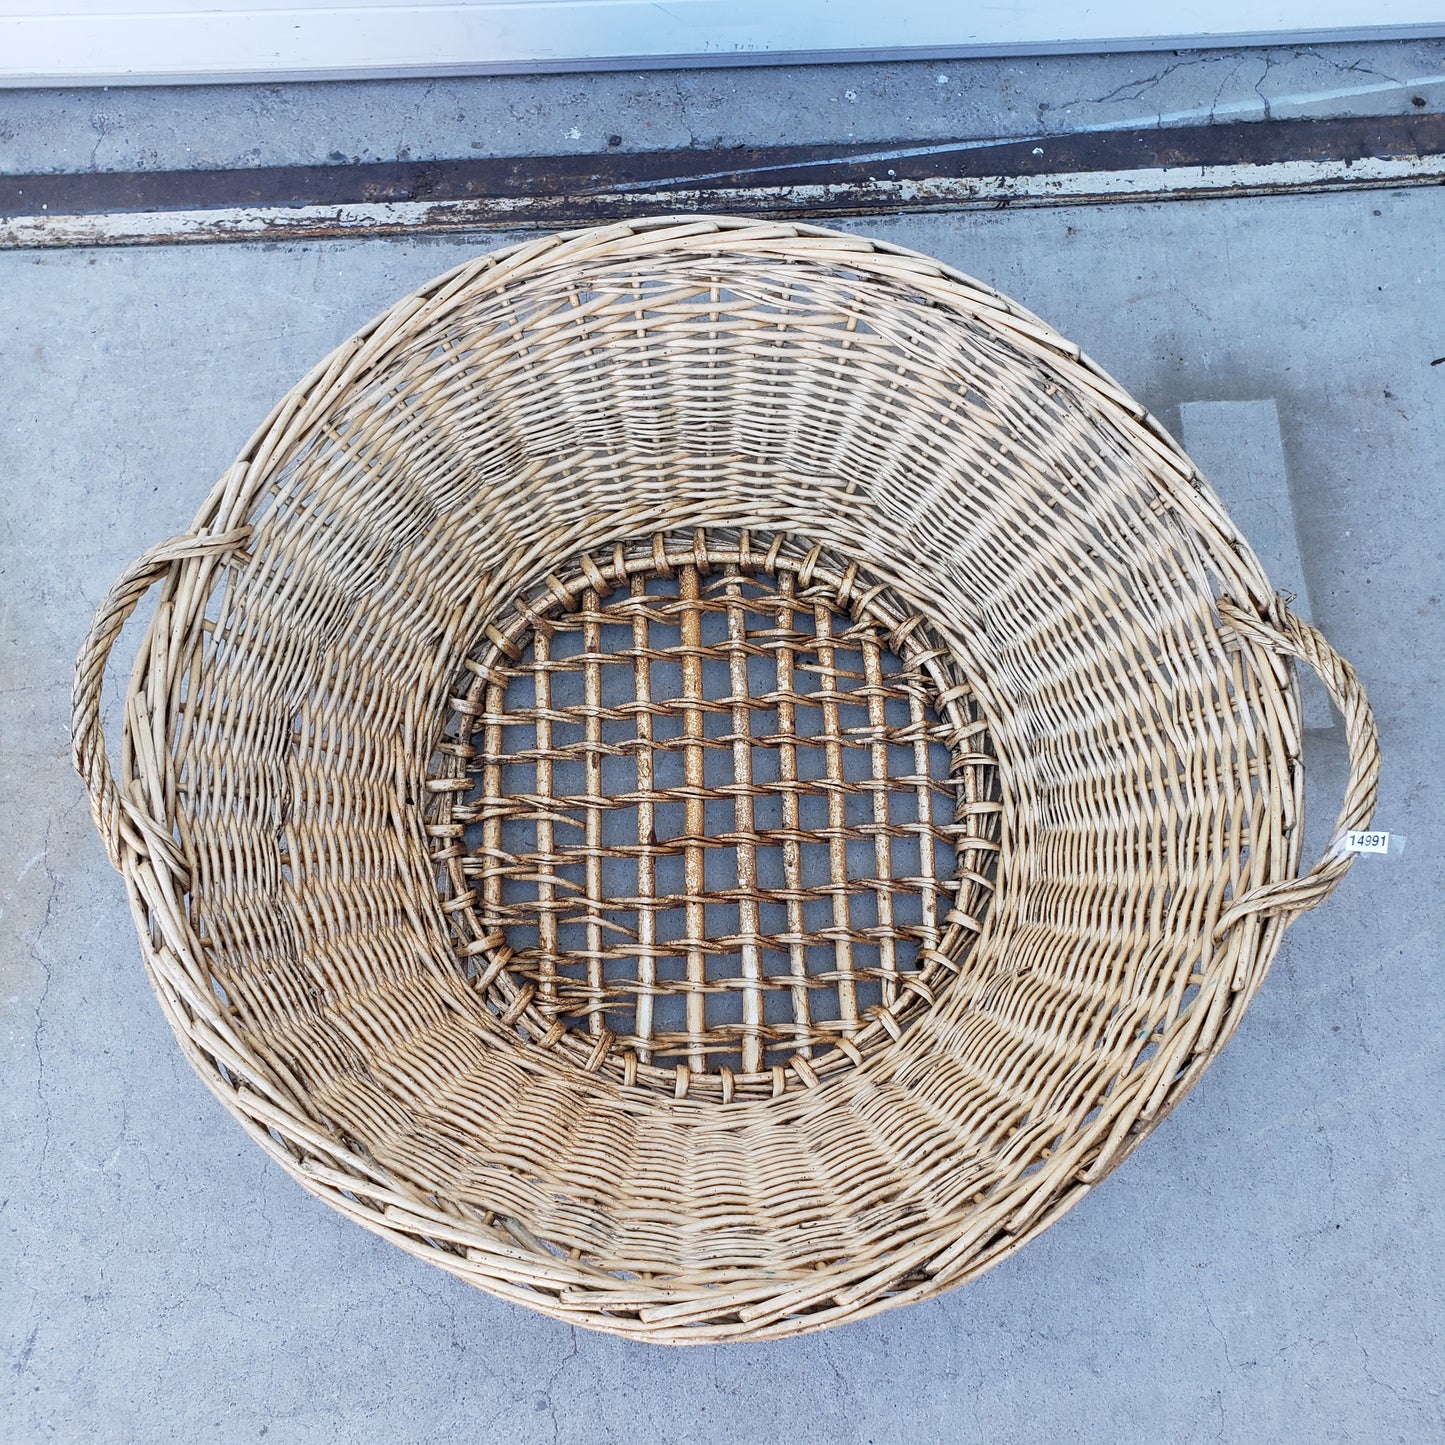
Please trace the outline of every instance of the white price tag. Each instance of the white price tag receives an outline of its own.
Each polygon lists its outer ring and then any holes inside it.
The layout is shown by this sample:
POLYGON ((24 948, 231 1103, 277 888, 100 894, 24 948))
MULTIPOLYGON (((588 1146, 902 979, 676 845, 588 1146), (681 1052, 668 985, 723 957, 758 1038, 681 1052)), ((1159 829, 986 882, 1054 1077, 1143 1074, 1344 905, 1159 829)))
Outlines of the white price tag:
POLYGON ((1345 845, 1345 852, 1368 854, 1387 854, 1390 850, 1390 836, 1389 832, 1373 831, 1349 831, 1346 836, 1345 845))

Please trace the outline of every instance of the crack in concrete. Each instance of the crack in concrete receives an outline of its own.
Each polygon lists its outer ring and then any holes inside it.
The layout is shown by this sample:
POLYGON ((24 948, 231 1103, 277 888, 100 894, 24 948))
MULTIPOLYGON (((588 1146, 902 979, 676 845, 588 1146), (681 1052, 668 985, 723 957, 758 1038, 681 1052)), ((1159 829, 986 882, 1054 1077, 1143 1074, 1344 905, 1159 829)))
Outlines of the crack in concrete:
POLYGON ((560 1359, 548 1375, 545 1389, 542 1396, 546 1403, 546 1410, 553 1433, 552 1437, 553 1445, 557 1445, 560 1440, 560 1426, 557 1419, 554 1392, 556 1383, 566 1366, 578 1357, 579 1343, 576 1325, 569 1325, 570 1348, 560 1359))
POLYGON ((445 1310, 449 1324, 448 1336, 450 1345, 457 1353, 465 1352, 465 1344, 458 1327, 456 1303, 448 1292, 452 1277, 448 1276, 435 1291, 421 1286, 421 1292, 424 1297, 445 1310))
POLYGON ((1069 105, 1082 104, 1101 105, 1118 101, 1131 102, 1139 100, 1149 91, 1156 88, 1166 79, 1178 70, 1216 64, 1225 57, 1219 56, 1185 58, 1168 64, 1156 74, 1142 79, 1123 82, 1113 90, 1100 97, 1069 102, 1069 105))
POLYGON ((857 1414, 857 1396, 854 1384, 843 1371, 838 1362, 834 1353, 834 1340, 825 1334, 819 1337, 820 1352, 836 1383, 838 1402, 847 1414, 857 1414))
POLYGON ((1355 74, 1372 75, 1402 87, 1414 84, 1413 80, 1400 78, 1377 69, 1358 59, 1346 64, 1311 47, 1294 52, 1296 57, 1308 56, 1321 62, 1342 74, 1355 74))
POLYGON ((1207 1299, 1201 1291, 1201 1304, 1207 1319, 1211 1327, 1220 1338, 1226 1364, 1232 1373, 1236 1368, 1233 1360, 1228 1337, 1219 1325, 1207 1299))
POLYGON ((1366 1380, 1379 1389, 1383 1390, 1396 1400, 1417 1409, 1422 1408, 1426 1405, 1426 1398, 1410 1392, 1383 1379, 1374 1373, 1370 1351, 1361 1338, 1357 1324, 1351 1319, 1349 1326, 1351 1337, 1362 1357, 1362 1370, 1366 1380))
POLYGON ((269 1168, 259 1171, 257 1178, 260 1186, 257 1197, 257 1212, 266 1229, 266 1237, 264 1248, 268 1258, 274 1260, 276 1256, 275 1239, 275 1225, 269 1210, 268 1187, 271 1175, 269 1168))
POLYGON ((92 149, 89 161, 89 169, 93 171, 97 169, 97 158, 99 149, 111 133, 111 128, 105 114, 99 110, 93 113, 93 120, 97 134, 92 149))
MULTIPOLYGON (((437 82, 433 79, 425 87, 421 94, 416 100, 412 110, 411 128, 419 131, 423 112, 436 88, 437 82)), ((401 138, 407 133, 404 125, 400 128, 398 142, 395 148, 398 159, 410 159, 411 149, 401 138)))
POLYGON ((58 876, 49 863, 54 817, 47 820, 39 864, 49 887, 42 916, 30 940, 29 955, 41 972, 43 981, 41 991, 35 1005, 35 1024, 33 1041, 37 1060, 36 1095, 41 1114, 42 1132, 37 1177, 44 1177, 52 1140, 53 1118, 48 1096, 45 1050, 46 1021, 45 1010, 53 980, 52 969, 40 944, 51 924, 61 884, 58 876))
POLYGON ((688 135, 688 147, 694 149, 699 148, 699 140, 690 115, 683 78, 679 75, 674 80, 673 89, 678 108, 678 119, 688 135))
MULTIPOLYGON (((1211 124, 1215 121, 1216 112, 1225 90, 1237 77, 1242 67, 1242 61, 1237 61, 1230 69, 1217 88, 1211 101, 1208 113, 1208 119, 1211 124)), ((1162 129, 1162 113, 1160 119, 1162 129)))
POLYGON ((24 1344, 18 1353, 12 1367, 13 1373, 18 1376, 23 1375, 26 1371, 37 1340, 39 1327, 37 1323, 31 1330, 24 1344))
POLYGON ((1277 62, 1266 52, 1259 57, 1264 67, 1259 77, 1254 84, 1253 88, 1262 103, 1265 121, 1273 120, 1272 104, 1270 99, 1261 88, 1277 62))
MULTIPOLYGON (((1116 103, 1131 103, 1139 100, 1150 91, 1158 88, 1163 81, 1179 70, 1218 64, 1227 57, 1219 55, 1183 57, 1166 65, 1155 73, 1145 77, 1133 77, 1103 95, 1095 97, 1080 96, 1054 104, 1048 108, 1053 113, 1063 112, 1078 106, 1098 106, 1116 103)), ((1156 124, 1162 115, 1162 111, 1156 111, 1156 124)))

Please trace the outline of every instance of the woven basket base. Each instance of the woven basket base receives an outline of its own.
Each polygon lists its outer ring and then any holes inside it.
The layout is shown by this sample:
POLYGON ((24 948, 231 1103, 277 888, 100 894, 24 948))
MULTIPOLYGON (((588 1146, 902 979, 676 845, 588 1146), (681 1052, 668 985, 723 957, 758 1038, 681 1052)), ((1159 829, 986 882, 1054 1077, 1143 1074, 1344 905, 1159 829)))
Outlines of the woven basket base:
POLYGON ((798 539, 720 532, 647 538, 568 565, 494 627, 460 679, 427 793, 444 905, 463 966, 503 1023, 585 1068, 682 1097, 736 1098, 812 1085, 890 1041, 958 972, 982 926, 999 832, 994 758, 956 659, 932 637, 924 619, 857 566, 798 539))

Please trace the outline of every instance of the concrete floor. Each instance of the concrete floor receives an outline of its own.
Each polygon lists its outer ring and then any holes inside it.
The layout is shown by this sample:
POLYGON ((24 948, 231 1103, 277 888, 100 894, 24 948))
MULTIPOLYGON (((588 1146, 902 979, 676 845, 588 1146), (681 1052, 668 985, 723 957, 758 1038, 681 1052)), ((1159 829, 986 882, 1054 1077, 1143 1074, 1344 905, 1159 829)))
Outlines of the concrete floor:
MULTIPOLYGON (((1403 857, 1361 861, 1332 901, 1297 924, 1237 1037, 1189 1100, 1122 1169, 1061 1224, 988 1276, 940 1301, 784 1345, 663 1351, 575 1331, 475 1292, 343 1222, 267 1163, 185 1067, 148 992, 120 882, 109 870, 66 756, 70 667, 87 619, 113 577, 149 543, 178 531, 275 397, 325 351, 399 294, 500 238, 0 254, 0 478, 0 1227, 0 1439, 8 1441, 759 1441, 802 1436, 843 1441, 1423 1441, 1445 1438, 1445 1166, 1440 1145, 1445 1013, 1440 975, 1442 591, 1445 381, 1445 190, 1425 190, 875 219, 860 228, 930 252, 1008 291, 1080 342, 1172 428, 1186 403, 1274 402, 1303 570, 1316 620, 1365 676, 1387 758, 1379 823, 1410 838, 1403 857)), ((1315 835, 1334 815, 1342 777, 1338 730, 1312 734, 1309 761, 1315 835)))
POLYGON ((0 90, 0 173, 148 170, 386 160, 570 154, 752 145, 1044 136, 1093 128, 1327 116, 1396 114, 1445 109, 1445 40, 1424 40, 1307 46, 872 64, 345 83, 30 91, 0 90))

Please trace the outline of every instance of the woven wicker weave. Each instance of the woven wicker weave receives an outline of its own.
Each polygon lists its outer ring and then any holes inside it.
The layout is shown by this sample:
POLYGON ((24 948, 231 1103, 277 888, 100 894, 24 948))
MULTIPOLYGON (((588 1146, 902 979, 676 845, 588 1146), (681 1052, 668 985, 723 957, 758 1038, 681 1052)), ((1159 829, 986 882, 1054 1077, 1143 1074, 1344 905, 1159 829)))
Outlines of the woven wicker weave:
POLYGON ((439 278, 338 349, 282 401, 204 504, 190 533, 152 549, 122 576, 97 615, 76 671, 75 752, 107 850, 126 881, 158 997, 191 1063, 253 1137, 315 1195, 406 1249, 504 1297, 585 1326, 671 1342, 783 1337, 934 1295, 986 1269, 1074 1205, 1185 1093, 1237 1025, 1293 915, 1322 901, 1350 864, 1339 845, 1301 872, 1300 713, 1291 660, 1316 668, 1342 711, 1352 764, 1339 831, 1369 823, 1379 767, 1374 727, 1355 673, 1280 600, 1205 482, 1166 434, 1075 348, 1007 300, 924 256, 816 228, 709 218, 580 231, 493 253, 439 278), (131 678, 116 775, 107 766, 99 713, 104 662, 129 612, 158 583, 159 601, 131 678))

